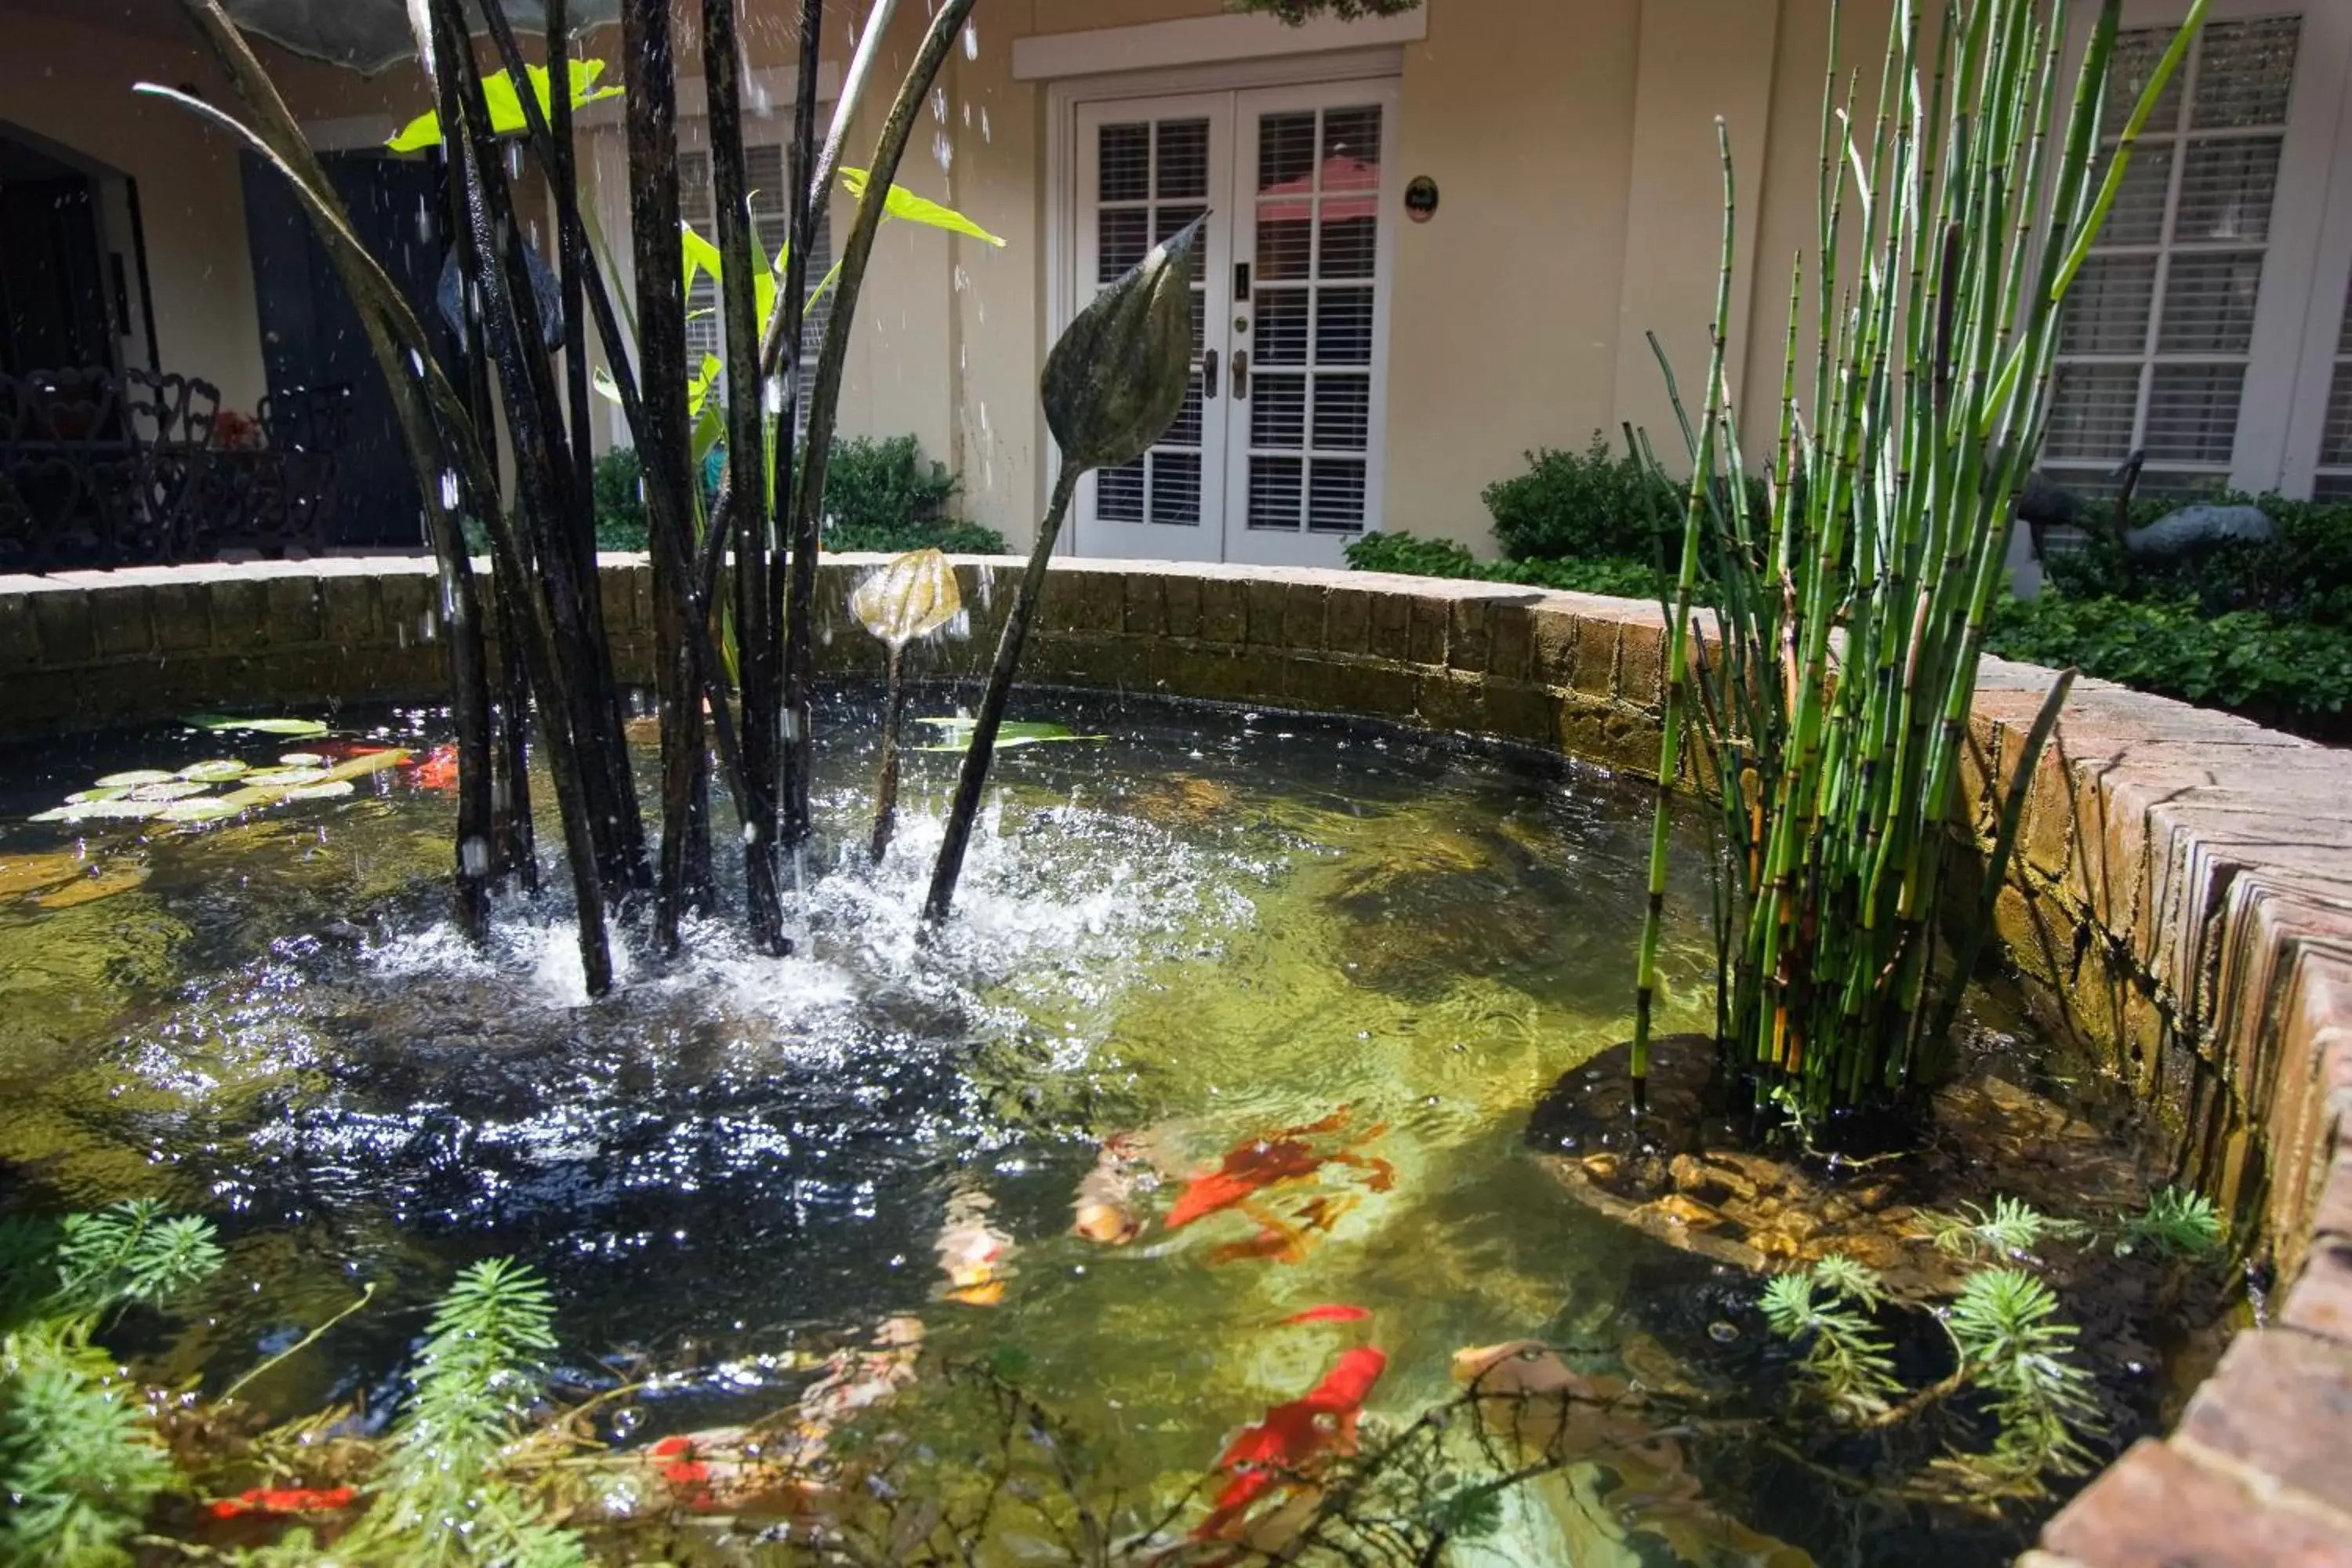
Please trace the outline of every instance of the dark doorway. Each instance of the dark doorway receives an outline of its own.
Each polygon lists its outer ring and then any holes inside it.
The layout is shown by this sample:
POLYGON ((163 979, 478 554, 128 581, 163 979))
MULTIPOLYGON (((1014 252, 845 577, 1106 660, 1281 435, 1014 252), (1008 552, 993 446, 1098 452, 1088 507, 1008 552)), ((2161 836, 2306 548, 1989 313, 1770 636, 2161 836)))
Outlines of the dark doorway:
MULTIPOLYGON (((244 194, 267 383, 273 398, 282 401, 292 389, 348 385, 352 419, 340 463, 338 515, 326 525, 329 544, 377 548, 422 546, 422 500, 399 431, 393 405, 357 312, 314 237, 310 221, 280 176, 248 153, 244 161, 244 194)), ((445 248, 439 164, 362 152, 322 153, 322 162, 361 240, 411 303, 439 347, 444 364, 453 363, 450 344, 433 301, 445 248)))
POLYGON ((15 139, 0 136, 0 374, 91 367, 114 369, 115 331, 107 307, 94 180, 87 174, 15 139))

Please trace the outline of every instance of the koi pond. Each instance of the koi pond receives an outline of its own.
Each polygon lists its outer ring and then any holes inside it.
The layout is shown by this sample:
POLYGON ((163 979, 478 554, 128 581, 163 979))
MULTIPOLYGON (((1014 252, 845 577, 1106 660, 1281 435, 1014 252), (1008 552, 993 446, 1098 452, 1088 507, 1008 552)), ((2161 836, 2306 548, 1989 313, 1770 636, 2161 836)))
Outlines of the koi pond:
MULTIPOLYGON (((917 927, 957 738, 909 756, 899 832, 879 867, 866 853, 871 696, 836 697, 819 758, 824 848, 807 868, 793 959, 755 956, 716 922, 674 968, 634 952, 615 995, 586 1004, 561 894, 501 900, 489 949, 472 948, 446 921, 452 774, 438 711, 347 712, 273 731, 173 724, 0 752, 0 1212, 30 1220, 145 1199, 217 1226, 219 1266, 109 1330, 191 1484, 153 1505, 150 1557, 335 1534, 369 1504, 376 1447, 394 1441, 436 1306, 467 1266, 507 1257, 545 1280, 555 1342, 516 1419, 507 1473, 539 1523, 599 1561, 1985 1563, 2014 1552, 2080 1475, 2163 1420, 2217 1352, 2225 1282, 2084 1067, 2034 1041, 1990 991, 1926 1142, 1873 1163, 1670 1147, 1616 1110, 1650 828, 1646 792, 1556 761, 1288 716, 1033 695, 1000 761, 955 921, 929 939, 917 927), (2070 1372, 2045 1386, 1967 1377, 1964 1329, 1993 1275, 2047 1282, 2054 1310, 2021 1314, 2070 1372)), ((1713 1028, 1710 888, 1697 877, 1673 888, 1663 1027, 1713 1028)))

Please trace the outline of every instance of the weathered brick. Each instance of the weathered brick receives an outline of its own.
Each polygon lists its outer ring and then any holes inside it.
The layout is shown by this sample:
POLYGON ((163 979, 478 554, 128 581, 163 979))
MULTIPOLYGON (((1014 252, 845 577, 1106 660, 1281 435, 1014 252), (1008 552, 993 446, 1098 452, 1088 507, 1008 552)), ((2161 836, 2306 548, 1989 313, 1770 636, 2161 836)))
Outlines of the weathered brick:
POLYGON ((1409 599, 1409 628, 1406 658, 1414 664, 1443 665, 1447 662, 1447 637, 1452 617, 1450 599, 1432 595, 1415 594, 1409 599))
POLYGON ((1577 617, 1563 612, 1548 609, 1532 613, 1533 643, 1530 658, 1530 678, 1555 689, 1567 689, 1572 686, 1578 650, 1582 633, 1582 624, 1577 617))
POLYGON ((1630 624, 1623 628, 1620 641, 1619 669, 1616 693, 1620 700, 1644 708, 1660 706, 1663 700, 1664 631, 1630 624))
POLYGON ((1488 639, 1486 670, 1490 676, 1506 680, 1517 681, 1528 679, 1534 654, 1534 619, 1528 605, 1506 603, 1491 605, 1487 626, 1488 639))
POLYGON ((109 586, 89 594, 93 638, 99 656, 106 658, 143 658, 152 650, 146 590, 143 586, 109 586))
POLYGON ((1409 661, 1414 600, 1410 594, 1385 587, 1371 594, 1366 651, 1372 656, 1399 665, 1409 661))
POLYGON ((1230 578, 1205 578, 1200 581, 1200 609, 1198 636, 1205 642, 1237 647, 1245 642, 1247 620, 1245 584, 1230 578))
POLYGON ((1486 730, 1485 695, 1481 680, 1453 670, 1430 672, 1422 677, 1417 689, 1416 704, 1421 722, 1433 730, 1475 735, 1486 730))
POLYGON ((320 616, 323 638, 341 649, 364 644, 373 632, 373 588, 369 577, 358 574, 340 573, 320 578, 320 616))
POLYGON ((44 660, 30 595, 0 592, 0 672, 39 668, 44 660))
POLYGON ((1328 651, 1337 654, 1360 654, 1367 651, 1374 596, 1359 588, 1337 587, 1328 591, 1324 645, 1328 651))
POLYGON ((1194 637, 1202 636, 1202 579, 1186 574, 1168 575, 1162 582, 1162 595, 1166 608, 1166 625, 1169 635, 1179 637, 1194 637))
POLYGON ((1444 659, 1454 670, 1480 675, 1487 668, 1491 643, 1489 628, 1491 606, 1486 599, 1465 596, 1452 601, 1444 659))
POLYGON ((268 627, 268 637, 272 645, 295 645, 315 643, 322 639, 322 622, 318 579, 306 574, 269 578, 264 584, 264 601, 268 627))
POLYGON ((1124 574, 1108 570, 1091 569, 1048 573, 1040 612, 1043 626, 1055 629, 1099 636, 1118 633, 1124 622, 1124 574))
POLYGON ((1251 647, 1278 648, 1286 644, 1286 605, 1288 584, 1279 580, 1252 580, 1245 584, 1247 641, 1251 647))
POLYGON ((1156 573, 1129 571, 1123 578, 1122 627, 1129 636, 1158 637, 1166 635, 1169 629, 1166 600, 1163 591, 1163 577, 1156 573))
POLYGON ((1572 665, 1572 684, 1575 690, 1597 697, 1612 698, 1616 693, 1618 652, 1622 627, 1616 621, 1603 617, 1580 616, 1577 625, 1577 645, 1572 665))
POLYGON ((2343 1510, 2352 1507, 2352 1351, 2291 1330, 2243 1332, 2232 1342, 2214 1373, 2191 1398, 2175 1436, 2222 1454, 2343 1510))
POLYGON ((87 593, 80 590, 50 590, 31 595, 32 611, 44 662, 52 668, 89 662, 96 654, 96 645, 87 593))
POLYGON ((2306 1513, 2267 1504, 2239 1483, 2151 1439, 2144 1439, 2084 1490, 2042 1531, 2042 1545, 2092 1568, 2239 1568, 2257 1563, 2273 1568, 2342 1568, 2352 1563, 2352 1542, 2341 1526, 2306 1513))
POLYGON ((1312 653, 1324 648, 1328 597, 1330 591, 1319 584, 1292 583, 1287 585, 1283 598, 1282 645, 1293 650, 1312 653))

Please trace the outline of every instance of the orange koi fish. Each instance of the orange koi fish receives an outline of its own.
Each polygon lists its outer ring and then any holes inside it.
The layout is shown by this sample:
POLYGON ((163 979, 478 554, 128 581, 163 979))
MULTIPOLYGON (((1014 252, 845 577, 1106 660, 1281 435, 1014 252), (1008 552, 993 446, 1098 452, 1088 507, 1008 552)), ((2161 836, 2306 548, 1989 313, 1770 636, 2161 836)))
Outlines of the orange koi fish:
POLYGON ((1367 1321, 1373 1315, 1368 1309, 1350 1305, 1326 1304, 1310 1308, 1281 1320, 1276 1326, 1291 1326, 1319 1322, 1351 1322, 1367 1321))
POLYGON ((1165 1221, 1167 1229, 1175 1230, 1214 1213, 1243 1206, 1260 1193, 1276 1186, 1307 1180, 1328 1165, 1349 1166, 1367 1172, 1366 1186, 1378 1193, 1393 1186, 1394 1170, 1386 1161, 1358 1154, 1354 1149, 1385 1132, 1385 1124, 1374 1124, 1357 1138, 1330 1150, 1318 1149, 1313 1139, 1343 1129, 1350 1112, 1344 1107, 1323 1121, 1304 1126, 1279 1130, 1245 1142, 1227 1152, 1217 1168, 1189 1182, 1165 1221))
POLYGON ((205 1510, 212 1518, 226 1520, 247 1515, 286 1516, 337 1510, 350 1506, 358 1497, 354 1488, 345 1486, 328 1489, 249 1489, 234 1499, 216 1500, 205 1505, 205 1510))
POLYGON ((1236 1540, 1244 1532, 1250 1510, 1269 1494, 1306 1484, 1308 1468, 1324 1455, 1354 1452, 1360 1410, 1386 1367, 1386 1354, 1375 1347, 1360 1347, 1341 1352, 1323 1379, 1301 1399, 1271 1407, 1261 1423, 1245 1428, 1225 1450, 1215 1467, 1231 1478, 1216 1498, 1210 1514, 1192 1532, 1195 1541, 1236 1540))
POLYGON ((458 782, 458 754, 456 745, 443 745, 435 748, 412 766, 411 774, 414 783, 420 788, 435 790, 455 790, 458 782))

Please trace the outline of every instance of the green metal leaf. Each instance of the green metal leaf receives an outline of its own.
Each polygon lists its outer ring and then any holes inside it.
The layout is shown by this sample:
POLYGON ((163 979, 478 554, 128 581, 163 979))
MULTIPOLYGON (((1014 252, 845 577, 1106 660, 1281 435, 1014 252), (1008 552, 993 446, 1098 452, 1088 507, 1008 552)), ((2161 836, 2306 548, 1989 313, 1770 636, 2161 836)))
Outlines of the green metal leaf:
MULTIPOLYGON (((890 216, 976 238, 1001 248, 1006 242, 957 211, 918 195, 894 183, 885 195, 885 211, 890 216)), ((838 172, 843 187, 852 197, 862 199, 870 176, 866 170, 845 167, 838 172)))
MULTIPOLYGON (((484 78, 483 86, 494 132, 504 134, 523 131, 527 121, 509 72, 501 71, 484 78)), ((595 102, 623 96, 623 88, 595 85, 608 67, 604 60, 572 60, 569 70, 572 105, 575 110, 595 102)), ((442 138, 437 112, 428 111, 415 118, 383 145, 396 153, 419 151, 439 145, 442 138)), ((543 115, 552 113, 549 74, 543 66, 527 66, 528 74, 543 115)))
POLYGON ((1103 289, 1070 324, 1050 352, 1041 381, 1041 399, 1066 466, 1072 470, 1117 467, 1137 458, 1163 435, 1181 407, 1192 375, 1192 284, 1194 253, 1207 217, 1205 214, 1149 252, 1134 268, 1103 289))

